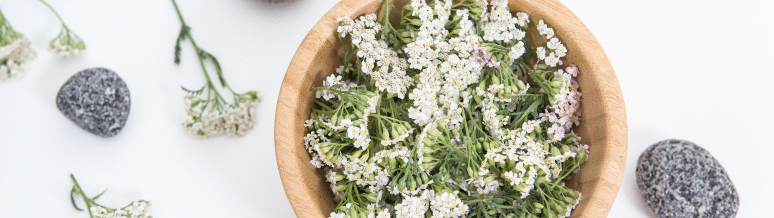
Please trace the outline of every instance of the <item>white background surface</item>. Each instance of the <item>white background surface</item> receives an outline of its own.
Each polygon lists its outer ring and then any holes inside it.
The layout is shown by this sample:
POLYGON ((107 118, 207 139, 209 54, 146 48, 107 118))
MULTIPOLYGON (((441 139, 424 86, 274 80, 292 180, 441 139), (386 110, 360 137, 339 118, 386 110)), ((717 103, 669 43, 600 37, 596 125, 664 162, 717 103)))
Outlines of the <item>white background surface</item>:
MULTIPOLYGON (((13 26, 32 40, 40 56, 27 65, 27 77, 0 84, 0 217, 87 217, 86 213, 76 211, 69 205, 70 173, 74 173, 87 193, 92 196, 109 187, 101 202, 110 206, 122 206, 130 201, 144 198, 154 202, 154 217, 294 217, 277 173, 273 142, 274 111, 281 81, 296 48, 317 20, 337 2, 332 0, 295 0, 274 2, 261 0, 181 1, 179 5, 198 44, 218 58, 228 81, 238 92, 256 88, 264 96, 257 125, 248 136, 240 138, 223 137, 200 140, 186 134, 180 126, 184 114, 180 86, 197 87, 205 82, 190 44, 184 43, 181 66, 173 65, 174 42, 180 27, 171 2, 161 0, 110 1, 84 0, 50 0, 68 25, 87 43, 87 53, 73 58, 63 59, 46 51, 45 44, 59 32, 58 20, 38 1, 1 0, 0 7, 13 26), (55 96, 60 86, 75 72, 92 67, 107 67, 119 73, 129 86, 132 99, 131 115, 123 131, 113 138, 99 138, 79 128, 56 109, 55 96)), ((626 100, 629 128, 629 149, 626 172, 610 217, 654 217, 638 193, 634 172, 637 157, 649 145, 667 138, 688 139, 709 150, 729 172, 742 200, 738 218, 769 214, 774 192, 771 164, 774 99, 771 94, 774 75, 769 64, 774 56, 772 3, 761 1, 638 1, 565 0, 565 4, 590 28, 605 49, 617 73, 626 100)))

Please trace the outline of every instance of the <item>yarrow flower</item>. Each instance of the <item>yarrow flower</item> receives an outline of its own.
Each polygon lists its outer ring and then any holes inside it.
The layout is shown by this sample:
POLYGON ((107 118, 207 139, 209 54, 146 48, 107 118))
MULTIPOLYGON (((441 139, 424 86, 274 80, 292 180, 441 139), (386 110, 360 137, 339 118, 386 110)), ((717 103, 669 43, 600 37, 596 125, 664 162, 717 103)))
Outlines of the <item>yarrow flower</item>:
POLYGON ((185 109, 187 114, 182 124, 183 128, 188 132, 199 137, 207 138, 220 135, 237 136, 243 136, 253 127, 257 118, 258 107, 261 100, 257 91, 249 91, 245 93, 237 93, 230 87, 224 78, 220 65, 216 58, 211 54, 200 48, 194 41, 190 32, 190 28, 185 23, 175 1, 173 1, 174 6, 182 24, 181 30, 176 43, 175 50, 175 63, 180 64, 181 41, 187 39, 191 39, 191 43, 196 52, 206 80, 205 86, 194 90, 181 87, 188 94, 184 97, 185 109), (221 93, 217 90, 204 65, 205 62, 210 62, 215 68, 218 77, 218 81, 221 86, 228 89, 233 98, 231 103, 225 99, 221 93))
POLYGON ((334 218, 355 217, 568 217, 580 200, 580 193, 566 187, 561 182, 576 171, 588 157, 588 147, 572 129, 580 124, 581 90, 575 78, 580 71, 576 65, 565 65, 562 60, 569 52, 544 21, 539 21, 537 31, 547 39, 533 44, 525 39, 530 19, 524 11, 512 15, 506 0, 483 1, 413 0, 403 7, 404 15, 396 25, 387 21, 393 4, 386 0, 382 19, 373 13, 355 18, 341 17, 336 32, 344 47, 344 63, 322 81, 322 87, 313 88, 316 107, 303 124, 309 131, 303 138, 305 147, 311 156, 310 164, 322 169, 338 204, 330 216, 334 218))
POLYGON ((432 217, 435 218, 463 217, 465 215, 469 212, 469 207, 462 202, 457 195, 460 192, 455 191, 450 193, 448 192, 444 192, 441 194, 436 195, 434 199, 430 203, 430 207, 433 213, 432 217))
POLYGON ((359 69, 362 73, 371 77, 380 91, 385 91, 391 95, 395 95, 402 99, 406 94, 409 85, 413 82, 413 78, 406 76, 407 63, 405 59, 399 59, 397 52, 393 49, 388 47, 388 43, 383 39, 377 39, 376 35, 382 32, 383 26, 376 22, 377 16, 372 13, 354 20, 344 17, 337 19, 341 24, 337 30, 342 38, 350 35, 352 39, 352 43, 357 49, 355 53, 357 59, 361 60, 359 69))
POLYGON ((77 55, 86 49, 85 43, 66 25, 60 16, 48 3, 43 0, 39 1, 49 8, 56 16, 60 22, 62 26, 60 31, 58 35, 53 39, 49 43, 49 51, 56 52, 61 56, 66 58, 67 57, 77 55))
POLYGON ((25 71, 24 66, 27 62, 32 60, 36 57, 36 53, 30 46, 30 41, 20 33, 16 32, 8 21, 0 11, 0 81, 4 82, 9 79, 19 78, 24 75, 25 71))
MULTIPOLYGON (((558 38, 554 37, 554 30, 546 25, 543 20, 540 20, 537 29, 540 35, 544 35, 548 40, 546 43, 546 47, 541 46, 537 48, 538 58, 544 61, 545 64, 551 67, 556 67, 557 65, 562 63, 561 58, 566 56, 567 48, 562 44, 558 38), (547 51, 549 53, 546 55, 547 51)), ((534 67, 537 67, 538 62, 534 67)))
POLYGON ((80 195, 86 205, 90 218, 152 218, 151 213, 151 208, 152 206, 150 202, 145 200, 140 200, 134 201, 124 207, 118 208, 109 208, 95 202, 95 201, 104 194, 106 190, 92 198, 87 197, 83 192, 81 187, 73 175, 70 176, 74 184, 70 194, 72 206, 77 210, 84 211, 76 203, 75 196, 80 195))
POLYGON ((428 204, 432 199, 435 194, 433 190, 427 190, 429 191, 424 191, 422 195, 418 196, 406 196, 400 203, 395 205, 395 213, 397 218, 410 218, 423 217, 425 213, 428 209, 428 204))
POLYGON ((257 115, 260 100, 256 92, 252 91, 241 95, 235 95, 235 103, 231 104, 225 105, 222 99, 218 100, 211 98, 204 98, 200 94, 194 93, 185 97, 184 101, 186 108, 187 115, 182 123, 185 130, 194 135, 205 137, 210 137, 225 134, 229 136, 244 136, 254 126, 257 115))

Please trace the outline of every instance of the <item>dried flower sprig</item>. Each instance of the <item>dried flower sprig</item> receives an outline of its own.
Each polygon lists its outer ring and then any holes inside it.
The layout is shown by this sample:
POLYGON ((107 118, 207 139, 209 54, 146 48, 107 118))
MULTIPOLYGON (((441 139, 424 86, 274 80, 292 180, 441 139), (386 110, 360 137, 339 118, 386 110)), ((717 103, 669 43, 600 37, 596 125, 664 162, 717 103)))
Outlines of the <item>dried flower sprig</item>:
POLYGON ((353 20, 347 17, 339 18, 338 36, 344 46, 344 64, 325 80, 322 87, 314 88, 317 106, 304 124, 310 131, 304 138, 305 147, 311 155, 311 164, 324 170, 338 204, 330 218, 381 217, 533 217, 552 218, 568 216, 581 199, 581 193, 565 187, 563 181, 579 168, 588 156, 588 145, 583 145, 572 129, 580 124, 580 90, 575 78, 580 70, 574 65, 565 65, 562 60, 568 51, 551 28, 541 20, 537 26, 538 33, 546 38, 545 42, 533 43, 526 37, 529 27, 529 16, 521 11, 512 16, 506 0, 483 1, 413 0, 401 10, 400 23, 389 23, 391 3, 385 0, 384 15, 380 23, 376 14, 368 14, 353 20))
POLYGON ((257 110, 261 99, 258 95, 257 91, 249 91, 245 93, 236 93, 228 84, 224 78, 221 66, 215 57, 198 46, 190 33, 191 28, 186 24, 175 0, 172 0, 182 25, 175 47, 175 65, 180 63, 181 48, 180 43, 186 39, 189 39, 196 53, 206 79, 206 83, 203 87, 194 90, 181 87, 187 94, 184 99, 187 115, 182 125, 184 129, 192 134, 205 138, 225 134, 232 136, 243 136, 253 127, 257 116, 257 110), (216 88, 209 75, 205 66, 205 62, 209 62, 214 66, 220 85, 228 89, 233 96, 233 103, 229 103, 216 88))
POLYGON ((38 0, 42 3, 52 11, 56 16, 60 22, 62 26, 60 31, 56 38, 52 39, 49 43, 49 51, 55 52, 63 57, 67 57, 80 54, 86 47, 84 41, 79 38, 75 33, 76 32, 71 31, 60 16, 48 3, 43 0, 38 0))
POLYGON ((140 200, 134 201, 124 207, 118 208, 112 208, 104 206, 95 202, 99 198, 107 191, 107 189, 92 198, 88 198, 72 173, 70 176, 74 184, 71 190, 70 196, 73 207, 79 211, 83 211, 76 203, 75 196, 80 195, 86 205, 90 218, 152 218, 151 213, 151 203, 145 200, 140 200))
POLYGON ((36 53, 30 46, 30 41, 20 33, 16 32, 0 10, 0 81, 4 82, 9 79, 17 78, 23 75, 25 71, 24 66, 28 60, 29 62, 36 57, 36 53))

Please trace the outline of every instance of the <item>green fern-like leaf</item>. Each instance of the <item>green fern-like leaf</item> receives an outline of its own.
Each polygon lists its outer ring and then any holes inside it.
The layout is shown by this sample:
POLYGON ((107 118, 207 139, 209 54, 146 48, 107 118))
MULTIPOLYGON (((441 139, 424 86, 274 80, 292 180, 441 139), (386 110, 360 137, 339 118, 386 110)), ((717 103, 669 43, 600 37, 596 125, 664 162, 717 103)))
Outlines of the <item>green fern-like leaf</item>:
POLYGON ((181 28, 179 35, 176 41, 175 50, 175 58, 174 60, 175 64, 179 64, 180 63, 181 49, 180 43, 185 40, 190 30, 189 26, 183 25, 181 28))
POLYGON ((201 95, 203 93, 207 86, 207 84, 206 83, 203 87, 197 90, 191 90, 181 86, 181 89, 187 93, 188 94, 195 96, 201 95))

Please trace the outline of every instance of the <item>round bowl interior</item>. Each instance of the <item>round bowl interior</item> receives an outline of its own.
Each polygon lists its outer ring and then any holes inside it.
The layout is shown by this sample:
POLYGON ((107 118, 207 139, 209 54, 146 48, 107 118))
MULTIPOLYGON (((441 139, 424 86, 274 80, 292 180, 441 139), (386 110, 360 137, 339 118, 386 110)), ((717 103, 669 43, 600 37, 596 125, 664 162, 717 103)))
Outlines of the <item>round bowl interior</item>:
MULTIPOLYGON (((572 217, 603 217, 607 215, 617 195, 624 170, 627 148, 627 122, 623 97, 613 68, 599 43, 581 21, 567 8, 556 0, 509 0, 511 12, 527 12, 530 16, 530 29, 535 30, 535 23, 541 19, 554 29, 569 51, 564 62, 577 64, 580 70, 577 78, 583 94, 581 109, 583 113, 581 124, 575 131, 590 148, 589 160, 566 183, 568 187, 581 191, 583 197, 580 203, 572 213, 572 217)), ((278 166, 284 188, 297 217, 328 217, 335 206, 332 193, 323 175, 323 170, 314 168, 309 162, 310 158, 303 145, 303 137, 308 130, 301 124, 310 117, 314 94, 310 89, 321 85, 324 78, 333 73, 335 68, 342 64, 343 51, 335 34, 337 25, 336 19, 343 16, 354 18, 365 14, 377 12, 381 15, 383 0, 343 0, 336 5, 313 27, 297 50, 284 77, 277 104, 275 122, 275 148, 278 166)), ((408 0, 391 1, 400 9, 408 0)))

